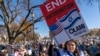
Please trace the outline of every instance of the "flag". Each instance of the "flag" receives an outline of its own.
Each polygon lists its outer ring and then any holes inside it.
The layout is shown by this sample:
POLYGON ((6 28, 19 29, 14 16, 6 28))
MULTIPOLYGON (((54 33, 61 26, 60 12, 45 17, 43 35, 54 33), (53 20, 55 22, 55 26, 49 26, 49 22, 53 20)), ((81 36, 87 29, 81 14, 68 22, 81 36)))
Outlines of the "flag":
POLYGON ((56 23, 50 26, 49 27, 51 32, 55 35, 59 34, 62 30, 63 30, 58 21, 56 23))
POLYGON ((73 9, 66 15, 65 15, 59 19, 59 20, 61 24, 64 29, 67 29, 74 25, 80 18, 81 20, 81 18, 77 10, 78 9, 73 9))

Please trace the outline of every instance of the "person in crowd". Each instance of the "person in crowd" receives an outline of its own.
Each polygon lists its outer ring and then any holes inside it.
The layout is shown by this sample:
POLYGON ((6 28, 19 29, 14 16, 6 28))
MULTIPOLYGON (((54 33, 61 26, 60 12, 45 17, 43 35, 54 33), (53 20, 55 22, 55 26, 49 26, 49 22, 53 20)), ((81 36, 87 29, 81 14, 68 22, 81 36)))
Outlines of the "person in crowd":
POLYGON ((39 43, 39 48, 38 46, 39 50, 39 55, 41 55, 42 50, 43 52, 43 47, 42 43, 39 43))
POLYGON ((47 56, 45 52, 41 52, 41 55, 39 56, 47 56))
POLYGON ((8 56, 14 56, 14 51, 15 53, 13 44, 9 44, 6 46, 8 51, 8 56))
POLYGON ((21 54, 19 50, 20 49, 15 49, 15 53, 14 56, 21 56, 21 54))
POLYGON ((22 56, 24 56, 26 54, 26 50, 23 44, 22 47, 21 45, 19 51, 21 55, 22 56))
POLYGON ((99 51, 95 53, 95 56, 100 56, 100 51, 99 51))
POLYGON ((28 52, 28 56, 32 56, 32 48, 33 47, 29 46, 27 52, 28 52))
POLYGON ((65 46, 63 45, 66 43, 63 43, 59 45, 59 48, 64 49, 65 46))
POLYGON ((90 44, 87 49, 87 51, 90 56, 94 56, 96 51, 97 51, 97 49, 96 45, 92 44, 90 44))
POLYGON ((86 46, 84 42, 79 42, 78 46, 79 50, 86 51, 86 46))
POLYGON ((62 54, 64 49, 64 43, 60 43, 62 44, 59 44, 59 47, 57 51, 57 56, 59 56, 59 54, 62 54))
POLYGON ((96 52, 100 51, 100 43, 97 43, 96 48, 97 46, 96 52))
POLYGON ((32 56, 39 56, 39 45, 36 43, 35 42, 33 48, 32 52, 32 56))
POLYGON ((72 39, 66 42, 65 43, 64 49, 60 55, 60 53, 56 56, 87 56, 84 52, 78 49, 78 45, 76 41, 72 39))
POLYGON ((56 49, 54 41, 51 41, 51 42, 48 49, 48 56, 56 56, 56 49))

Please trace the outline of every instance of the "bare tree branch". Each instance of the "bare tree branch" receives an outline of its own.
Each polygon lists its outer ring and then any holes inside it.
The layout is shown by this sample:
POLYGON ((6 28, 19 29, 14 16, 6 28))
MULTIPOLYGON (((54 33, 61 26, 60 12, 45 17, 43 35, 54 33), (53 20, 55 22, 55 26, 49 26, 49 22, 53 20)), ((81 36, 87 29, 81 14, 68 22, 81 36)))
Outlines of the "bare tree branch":
POLYGON ((9 18, 9 15, 5 7, 4 2, 3 0, 2 5, 3 6, 2 9, 4 10, 5 14, 3 14, 9 18))
POLYGON ((40 6, 41 5, 36 5, 38 6, 34 6, 29 9, 24 21, 22 23, 17 31, 18 33, 20 29, 22 26, 23 26, 30 14, 32 9, 40 6))

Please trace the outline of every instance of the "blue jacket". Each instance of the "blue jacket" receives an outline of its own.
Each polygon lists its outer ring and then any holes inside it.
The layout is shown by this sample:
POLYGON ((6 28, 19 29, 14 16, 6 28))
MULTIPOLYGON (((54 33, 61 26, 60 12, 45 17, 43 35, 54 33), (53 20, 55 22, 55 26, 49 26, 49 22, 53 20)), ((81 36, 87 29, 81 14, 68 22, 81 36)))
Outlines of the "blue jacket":
MULTIPOLYGON (((68 50, 59 49, 57 52, 57 56, 74 56, 71 52, 67 51, 68 50)), ((80 56, 88 56, 82 51, 80 51, 80 56)))

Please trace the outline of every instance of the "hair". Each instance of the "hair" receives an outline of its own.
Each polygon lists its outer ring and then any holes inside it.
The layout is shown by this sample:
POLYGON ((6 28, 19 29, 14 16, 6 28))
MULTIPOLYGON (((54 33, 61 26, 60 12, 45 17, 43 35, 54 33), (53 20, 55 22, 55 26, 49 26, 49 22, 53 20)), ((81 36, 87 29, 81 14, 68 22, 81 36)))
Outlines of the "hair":
POLYGON ((63 42, 62 44, 59 44, 59 48, 65 48, 63 46, 63 42))
POLYGON ((76 48, 73 54, 75 55, 73 56, 80 56, 78 48, 77 40, 76 42, 74 39, 70 39, 72 40, 66 41, 64 46, 65 46, 64 50, 68 50, 67 49, 66 45, 70 42, 74 42, 76 46, 76 48))

